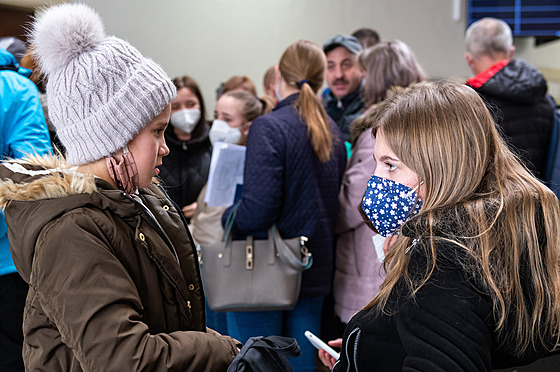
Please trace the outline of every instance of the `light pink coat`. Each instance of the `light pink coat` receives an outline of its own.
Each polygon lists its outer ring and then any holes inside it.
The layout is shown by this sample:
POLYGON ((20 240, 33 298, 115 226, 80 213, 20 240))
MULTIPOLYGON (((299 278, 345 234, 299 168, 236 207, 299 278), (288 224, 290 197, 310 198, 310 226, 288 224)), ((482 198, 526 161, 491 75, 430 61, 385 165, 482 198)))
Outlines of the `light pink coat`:
POLYGON ((358 138, 347 166, 339 196, 339 211, 337 232, 338 236, 337 245, 336 267, 334 283, 335 312, 344 323, 348 323, 349 319, 372 299, 377 293, 385 275, 371 238, 376 235, 364 220, 363 216, 359 211, 368 180, 373 174, 376 164, 373 154, 375 140, 372 136, 371 130, 366 130, 358 138))

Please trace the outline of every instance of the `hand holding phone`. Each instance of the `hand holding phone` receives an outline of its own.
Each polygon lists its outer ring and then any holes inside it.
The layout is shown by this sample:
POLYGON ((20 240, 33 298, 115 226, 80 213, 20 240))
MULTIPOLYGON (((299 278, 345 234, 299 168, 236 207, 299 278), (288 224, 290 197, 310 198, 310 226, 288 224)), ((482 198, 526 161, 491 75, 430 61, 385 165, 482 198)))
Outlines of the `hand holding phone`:
POLYGON ((306 336, 306 337, 315 348, 319 350, 321 349, 328 353, 330 355, 335 359, 338 360, 340 356, 340 354, 338 353, 319 338, 309 331, 305 331, 304 335, 306 336))

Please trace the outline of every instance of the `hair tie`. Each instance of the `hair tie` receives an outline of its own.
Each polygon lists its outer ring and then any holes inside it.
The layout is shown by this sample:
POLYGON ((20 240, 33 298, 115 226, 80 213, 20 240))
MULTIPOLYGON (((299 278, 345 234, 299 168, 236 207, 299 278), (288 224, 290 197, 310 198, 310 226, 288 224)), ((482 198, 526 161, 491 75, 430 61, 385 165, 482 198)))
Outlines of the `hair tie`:
POLYGON ((301 89, 304 83, 305 85, 305 83, 309 84, 309 81, 305 79, 303 79, 297 84, 299 89, 301 89))

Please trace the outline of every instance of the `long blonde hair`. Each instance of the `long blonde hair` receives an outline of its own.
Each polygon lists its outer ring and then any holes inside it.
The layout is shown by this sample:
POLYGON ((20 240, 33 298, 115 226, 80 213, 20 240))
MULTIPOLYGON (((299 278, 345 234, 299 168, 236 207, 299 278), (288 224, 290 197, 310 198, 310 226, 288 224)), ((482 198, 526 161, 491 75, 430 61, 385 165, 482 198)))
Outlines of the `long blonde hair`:
POLYGON ((378 294, 366 308, 386 309, 387 301, 397 282, 403 278, 413 294, 427 281, 436 268, 436 242, 441 241, 451 242, 463 248, 468 258, 462 263, 467 273, 475 275, 491 299, 501 346, 513 347, 518 356, 529 347, 549 346, 552 338, 558 342, 560 325, 560 257, 559 242, 560 210, 557 199, 551 191, 530 174, 502 140, 485 105, 476 92, 463 84, 444 82, 416 84, 384 100, 370 119, 374 133, 382 132, 389 146, 403 163, 415 172, 425 182, 426 192, 421 213, 406 224, 413 227, 419 220, 425 224, 421 239, 426 238, 429 244, 423 244, 428 262, 428 269, 419 281, 409 275, 407 248, 411 246, 411 239, 401 234, 388 253, 387 277, 378 294), (452 220, 460 229, 446 229, 443 234, 440 227, 452 220), (513 325, 513 332, 507 332, 506 323, 513 325))
POLYGON ((325 162, 331 158, 333 147, 333 140, 328 117, 323 107, 315 95, 323 84, 326 62, 326 58, 322 50, 315 44, 309 41, 301 40, 290 45, 283 53, 279 63, 279 70, 282 77, 289 86, 294 87, 300 90, 300 94, 298 99, 295 103, 308 129, 308 134, 315 152, 320 161, 325 162))

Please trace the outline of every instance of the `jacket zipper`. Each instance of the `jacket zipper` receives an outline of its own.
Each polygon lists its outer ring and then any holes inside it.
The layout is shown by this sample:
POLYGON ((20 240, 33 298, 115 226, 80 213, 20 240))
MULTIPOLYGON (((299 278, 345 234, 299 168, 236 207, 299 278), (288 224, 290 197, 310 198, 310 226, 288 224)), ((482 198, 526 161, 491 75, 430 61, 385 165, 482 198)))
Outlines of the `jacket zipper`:
MULTIPOLYGON (((165 190, 162 186, 158 184, 157 186, 163 194, 178 212, 179 215, 188 234, 188 237, 191 245, 193 257, 197 259, 198 255, 196 248, 189 229, 187 221, 178 205, 171 199, 165 190)), ((197 272, 197 278, 199 278, 199 284, 198 282, 199 288, 202 288, 202 283, 200 280, 202 276, 198 262, 196 259, 197 265, 194 265, 197 272)), ((203 329, 207 328, 206 327, 206 321, 205 306, 202 306, 202 319, 203 329)), ((204 305, 206 303, 204 291, 200 291, 201 301, 204 305)), ((188 301, 187 306, 191 309, 190 301, 188 301)))
MULTIPOLYGON (((168 236, 150 210, 141 202, 136 201, 133 197, 125 193, 123 193, 124 196, 131 200, 134 204, 138 206, 148 221, 156 231, 168 247, 173 254, 179 266, 180 266, 180 261, 177 253, 170 240, 168 236)), ((188 310, 189 316, 189 321, 192 327, 194 328, 193 318, 191 304, 189 300, 187 300, 186 305, 188 310)))
POLYGON ((152 226, 164 241, 170 250, 173 254, 178 264, 180 264, 179 258, 177 253, 170 240, 168 236, 150 210, 141 202, 136 201, 134 198, 124 193, 124 195, 135 203, 143 213, 152 226))

